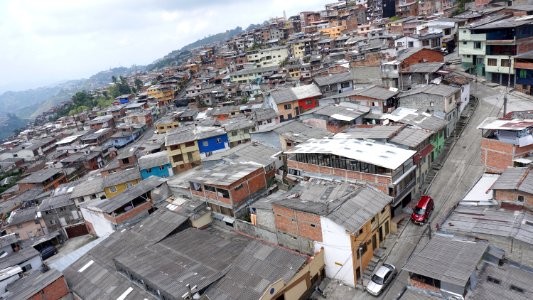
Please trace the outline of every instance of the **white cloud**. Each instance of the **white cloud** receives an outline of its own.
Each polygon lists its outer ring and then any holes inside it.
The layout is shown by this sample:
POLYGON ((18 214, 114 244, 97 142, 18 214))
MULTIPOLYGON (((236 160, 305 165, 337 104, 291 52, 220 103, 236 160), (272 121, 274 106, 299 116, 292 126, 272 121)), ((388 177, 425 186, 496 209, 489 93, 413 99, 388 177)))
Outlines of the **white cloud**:
POLYGON ((245 27, 252 23, 259 23, 271 17, 282 16, 284 9, 289 16, 303 10, 317 10, 330 1, 318 0, 275 0, 271 1, 251 0, 181 0, 177 1, 157 0, 117 0, 113 1, 101 0, 2 0, 0 4, 0 65, 3 69, 0 73, 0 90, 27 88, 68 79, 87 77, 99 71, 120 65, 147 64, 171 51, 179 48, 200 38, 239 26, 245 27))

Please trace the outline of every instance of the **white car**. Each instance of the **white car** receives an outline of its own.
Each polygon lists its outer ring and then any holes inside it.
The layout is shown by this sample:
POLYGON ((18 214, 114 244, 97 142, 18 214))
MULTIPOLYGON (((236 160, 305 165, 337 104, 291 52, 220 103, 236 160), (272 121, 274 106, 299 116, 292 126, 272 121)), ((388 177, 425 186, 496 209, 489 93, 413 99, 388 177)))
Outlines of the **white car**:
POLYGON ((371 280, 366 287, 367 292, 374 296, 380 295, 386 287, 393 279, 396 275, 396 269, 394 265, 388 264, 384 264, 372 275, 371 280))

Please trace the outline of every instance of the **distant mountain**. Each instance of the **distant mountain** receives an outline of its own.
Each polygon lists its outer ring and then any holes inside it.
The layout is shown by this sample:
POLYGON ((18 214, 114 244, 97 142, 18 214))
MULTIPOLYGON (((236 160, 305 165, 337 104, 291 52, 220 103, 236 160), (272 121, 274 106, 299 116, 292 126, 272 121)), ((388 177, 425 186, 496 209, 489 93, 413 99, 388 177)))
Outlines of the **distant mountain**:
MULTIPOLYGON (((230 30, 203 38, 174 51, 146 66, 119 67, 100 72, 87 79, 73 80, 68 81, 52 86, 43 87, 22 91, 10 91, 0 94, 0 126, 5 126, 4 130, 11 130, 4 136, 0 135, 0 139, 10 136, 13 128, 27 122, 19 119, 33 119, 42 113, 45 112, 61 102, 69 100, 77 91, 95 89, 110 84, 112 76, 125 76, 138 72, 156 70, 171 66, 179 65, 187 61, 192 55, 191 50, 201 47, 225 41, 243 32, 241 26, 230 30), (7 114, 13 114, 8 119, 7 114)), ((259 25, 251 24, 247 29, 257 28, 259 25)))
POLYGON ((27 120, 23 120, 12 114, 8 114, 4 117, 0 117, 0 140, 2 140, 9 137, 16 131, 26 126, 28 122, 27 120))
MULTIPOLYGON (((147 66, 147 70, 155 70, 170 66, 176 66, 181 64, 187 61, 192 55, 191 50, 201 47, 211 45, 217 43, 226 41, 239 34, 243 32, 243 29, 238 26, 235 28, 230 30, 226 30, 225 32, 212 35, 196 41, 183 47, 179 50, 175 50, 171 52, 162 58, 155 61, 147 66)), ((260 25, 250 25, 249 28, 255 28, 260 25)))

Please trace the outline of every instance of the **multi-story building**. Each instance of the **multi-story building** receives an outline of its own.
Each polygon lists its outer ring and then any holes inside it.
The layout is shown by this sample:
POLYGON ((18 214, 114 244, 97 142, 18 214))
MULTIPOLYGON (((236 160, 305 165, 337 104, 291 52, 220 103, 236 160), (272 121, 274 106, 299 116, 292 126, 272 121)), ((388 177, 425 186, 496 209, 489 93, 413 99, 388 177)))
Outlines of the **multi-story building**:
POLYGON ((486 18, 470 24, 466 27, 461 27, 459 31, 459 53, 462 59, 463 67, 469 70, 479 76, 484 76, 488 80, 503 85, 507 85, 514 86, 515 80, 515 56, 529 52, 533 49, 533 41, 531 38, 533 35, 533 17, 528 16, 507 18, 503 15, 497 15, 495 16, 486 18))
POLYGON ((337 279, 350 286, 355 287, 362 277, 363 273, 373 256, 374 250, 378 248, 390 232, 391 224, 390 204, 392 199, 384 193, 366 185, 353 185, 345 183, 317 182, 312 181, 298 186, 281 199, 272 202, 272 208, 276 233, 280 245, 302 251, 297 247, 293 247, 295 239, 313 245, 313 250, 324 249, 326 270, 326 275, 330 278, 337 279))
POLYGON ((515 88, 529 95, 533 95, 533 51, 531 51, 515 56, 515 63, 514 65, 516 77, 515 88))
POLYGON ((273 74, 278 71, 279 67, 277 66, 269 66, 271 67, 251 68, 247 68, 234 72, 230 74, 230 81, 238 83, 257 83, 262 81, 265 77, 273 74))
POLYGON ((128 189, 132 187, 141 181, 141 177, 138 168, 135 167, 115 172, 108 175, 104 177, 103 184, 105 194, 107 199, 114 197, 120 194, 128 189))
POLYGON ((367 183, 394 198, 392 202, 393 215, 398 214, 403 206, 407 205, 411 201, 416 181, 416 167, 413 161, 414 151, 400 148, 390 144, 385 144, 362 140, 341 137, 330 139, 314 139, 296 146, 286 152, 288 154, 287 163, 288 171, 291 175, 359 183, 367 183))
POLYGON ((275 48, 263 49, 255 50, 247 53, 247 58, 248 62, 254 63, 257 68, 270 67, 277 66, 287 59, 288 55, 288 47, 276 47, 275 48))
POLYGON ((481 158, 482 162, 485 167, 485 171, 489 173, 502 173, 506 168, 511 167, 518 163, 524 163, 527 165, 533 161, 530 154, 533 149, 533 136, 531 133, 533 129, 533 120, 527 119, 503 119, 487 118, 478 127, 482 132, 483 137, 481 143, 481 158))
POLYGON ((235 164, 218 164, 212 168, 208 168, 195 172, 188 177, 191 194, 207 202, 215 217, 226 221, 231 220, 239 215, 246 214, 246 207, 251 201, 255 200, 266 190, 267 182, 264 167, 258 164, 240 163, 235 164))
POLYGON ((250 133, 255 131, 255 122, 251 120, 243 118, 235 118, 223 123, 222 126, 227 133, 229 145, 230 147, 234 147, 240 144, 245 143, 251 141, 250 133))
POLYGON ((301 113, 318 106, 318 98, 322 95, 318 87, 314 84, 300 86, 275 90, 266 95, 265 101, 265 105, 275 110, 278 114, 280 118, 280 122, 288 121, 300 115, 301 113))
POLYGON ((414 109, 431 113, 440 118, 445 119, 448 123, 446 131, 446 137, 450 136, 454 130, 459 117, 458 110, 458 102, 461 98, 461 88, 441 84, 438 85, 429 85, 411 89, 398 95, 399 106, 402 107, 414 109))
POLYGON ((51 190, 57 188, 61 184, 67 182, 65 171, 61 169, 51 168, 43 169, 39 171, 34 172, 28 176, 24 178, 18 182, 19 191, 22 192, 31 189, 37 188, 41 188, 46 191, 51 190))

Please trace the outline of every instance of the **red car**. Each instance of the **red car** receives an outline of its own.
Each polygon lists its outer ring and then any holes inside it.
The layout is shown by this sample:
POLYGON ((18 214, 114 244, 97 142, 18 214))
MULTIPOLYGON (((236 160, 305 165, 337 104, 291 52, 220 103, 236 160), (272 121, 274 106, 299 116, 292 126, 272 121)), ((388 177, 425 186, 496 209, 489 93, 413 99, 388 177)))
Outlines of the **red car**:
POLYGON ((429 196, 422 196, 413 211, 411 218, 412 221, 417 224, 422 224, 426 223, 429 219, 432 212, 434 208, 434 204, 433 199, 429 196))

